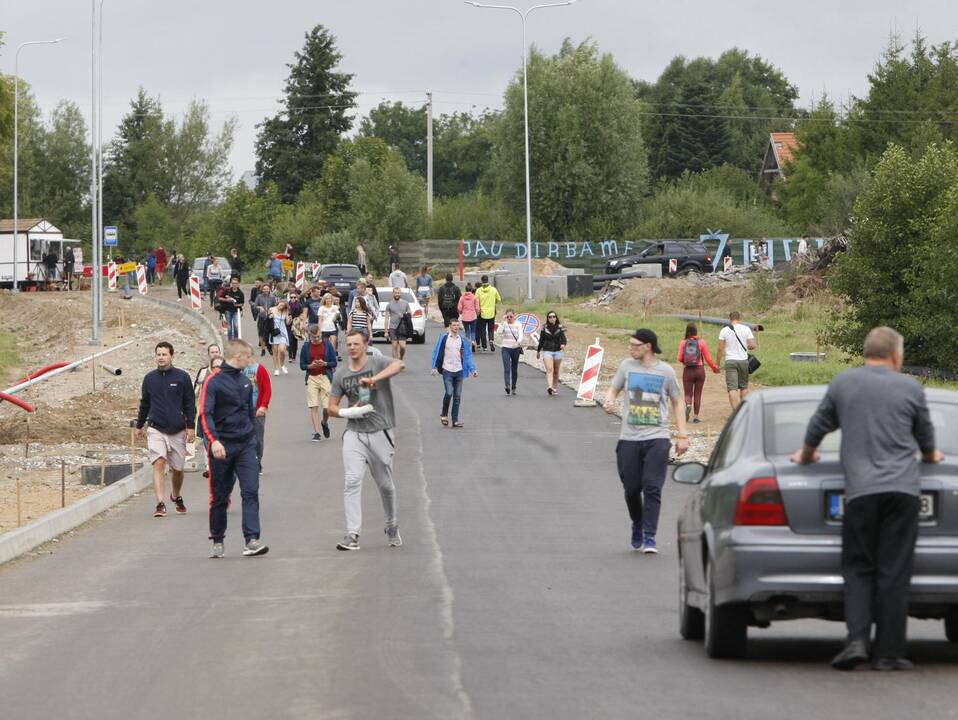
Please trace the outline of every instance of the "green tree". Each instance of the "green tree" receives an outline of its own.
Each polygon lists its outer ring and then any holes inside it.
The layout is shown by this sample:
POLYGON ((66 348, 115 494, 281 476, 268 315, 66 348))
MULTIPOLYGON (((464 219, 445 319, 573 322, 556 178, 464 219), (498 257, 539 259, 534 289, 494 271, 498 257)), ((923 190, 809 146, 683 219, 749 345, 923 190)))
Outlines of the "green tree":
POLYGON ((262 123, 256 142, 256 172, 264 182, 275 182, 283 202, 292 202, 306 183, 321 178, 327 159, 334 151, 342 135, 352 128, 352 120, 349 114, 355 104, 356 94, 349 90, 353 75, 334 71, 343 57, 336 49, 334 36, 320 24, 307 34, 302 52, 296 52, 286 84, 282 110, 262 123))
POLYGON ((36 174, 44 180, 35 187, 39 214, 49 218, 69 237, 81 237, 86 235, 90 226, 89 207, 90 163, 90 148, 86 140, 87 130, 83 116, 78 106, 70 101, 61 101, 53 111, 49 124, 40 135, 38 151, 36 155, 36 174))
POLYGON ((782 72, 763 59, 733 47, 715 60, 708 58, 687 59, 681 56, 674 58, 654 84, 636 82, 636 92, 646 105, 645 139, 650 150, 650 168, 653 178, 676 178, 688 169, 694 171, 728 163, 753 173, 758 170, 770 131, 788 129, 792 117, 797 115, 793 105, 799 94, 782 72))
POLYGON ((847 252, 840 255, 829 277, 833 289, 848 299, 849 307, 832 329, 835 341, 850 352, 859 352, 866 332, 878 325, 894 326, 905 336, 907 361, 911 364, 958 370, 958 366, 949 332, 942 332, 958 323, 958 308, 952 300, 958 267, 952 234, 958 209, 958 153, 951 143, 929 146, 920 157, 914 157, 904 148, 894 144, 884 152, 856 203, 847 252))
POLYGON ((371 110, 368 116, 360 122, 359 137, 376 137, 382 139, 388 146, 397 150, 403 158, 408 169, 422 177, 426 177, 427 131, 427 111, 426 106, 415 108, 407 106, 400 102, 384 102, 371 110))
MULTIPOLYGON (((14 101, 14 84, 13 77, 0 72, 0 145, 6 146, 7 142, 12 140, 13 127, 14 101)), ((0 31, 0 50, 2 50, 4 43, 4 32, 0 31)))
MULTIPOLYGON (((618 234, 634 223, 640 200, 648 189, 646 159, 641 130, 641 108, 626 74, 616 66, 611 55, 599 56, 597 45, 587 42, 575 47, 567 39, 558 55, 550 58, 532 50, 528 70, 531 183, 533 216, 540 221, 551 238, 571 240, 618 234)), ((492 170, 497 194, 517 213, 524 213, 523 91, 521 77, 517 77, 506 92, 506 107, 496 127, 492 170)))
POLYGON ((486 113, 478 117, 465 113, 455 113, 451 115, 442 115, 434 128, 434 192, 439 197, 452 197, 481 189, 489 170, 493 147, 494 128, 499 116, 494 113, 486 113))

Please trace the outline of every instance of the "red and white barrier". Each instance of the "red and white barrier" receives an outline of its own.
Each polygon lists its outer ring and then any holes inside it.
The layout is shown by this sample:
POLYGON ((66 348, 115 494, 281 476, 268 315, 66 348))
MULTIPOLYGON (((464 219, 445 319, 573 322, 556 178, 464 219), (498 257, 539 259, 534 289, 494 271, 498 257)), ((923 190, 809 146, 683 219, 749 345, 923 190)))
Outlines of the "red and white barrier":
POLYGON ((146 295, 148 292, 148 285, 146 279, 145 267, 141 264, 138 264, 136 268, 136 276, 140 295, 146 295))
POLYGON ((117 291, 117 270, 116 263, 111 260, 108 264, 108 289, 111 293, 117 291))
POLYGON ((202 302, 199 277, 195 276, 190 276, 189 280, 190 284, 190 297, 192 310, 201 311, 202 307, 202 302))
POLYGON ((299 261, 296 265, 295 285, 298 291, 302 292, 304 288, 305 278, 305 262, 299 261))
POLYGON ((727 272, 731 270, 733 266, 733 258, 730 256, 725 256, 723 259, 723 270, 727 272))
POLYGON ((669 260, 668 271, 671 275, 678 271, 678 262, 676 258, 672 258, 669 260))
POLYGON ((600 369, 605 350, 601 347, 599 338, 596 338, 596 342, 588 347, 584 361, 578 390, 575 402, 575 406, 593 406, 597 404, 595 396, 600 369))
POLYGON ((311 273, 313 281, 315 281, 321 271, 322 267, 321 263, 317 262, 311 262, 311 273))

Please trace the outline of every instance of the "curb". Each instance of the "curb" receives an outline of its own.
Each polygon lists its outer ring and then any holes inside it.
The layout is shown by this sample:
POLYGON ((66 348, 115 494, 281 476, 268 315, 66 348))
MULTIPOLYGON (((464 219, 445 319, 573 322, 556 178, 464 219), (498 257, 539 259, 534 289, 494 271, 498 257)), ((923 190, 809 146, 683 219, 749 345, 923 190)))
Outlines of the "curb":
POLYGON ((40 518, 19 529, 0 535, 0 565, 14 559, 59 536, 72 530, 127 499, 151 485, 152 481, 152 466, 146 466, 135 473, 74 504, 40 518))
POLYGON ((184 306, 175 302, 152 297, 148 294, 133 297, 156 304, 182 317, 197 327, 205 337, 207 344, 223 345, 223 338, 217 327, 203 313, 198 313, 188 306, 184 306))

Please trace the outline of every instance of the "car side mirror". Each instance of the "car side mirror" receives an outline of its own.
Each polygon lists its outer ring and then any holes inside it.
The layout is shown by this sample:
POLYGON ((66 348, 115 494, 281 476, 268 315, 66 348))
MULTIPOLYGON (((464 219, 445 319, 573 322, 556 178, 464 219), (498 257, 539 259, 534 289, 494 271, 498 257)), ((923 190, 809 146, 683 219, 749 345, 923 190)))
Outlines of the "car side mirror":
POLYGON ((700 484, 703 480, 706 474, 706 466, 697 462, 690 462, 681 464, 675 467, 672 476, 673 481, 681 484, 696 485, 700 484))

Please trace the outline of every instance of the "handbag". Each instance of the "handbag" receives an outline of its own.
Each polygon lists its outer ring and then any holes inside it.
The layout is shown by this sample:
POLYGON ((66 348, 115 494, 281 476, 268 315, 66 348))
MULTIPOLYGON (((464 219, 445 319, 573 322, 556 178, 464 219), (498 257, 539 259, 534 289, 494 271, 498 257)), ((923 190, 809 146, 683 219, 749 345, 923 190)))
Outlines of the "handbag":
MULTIPOLYGON (((518 344, 519 341, 519 337, 513 332, 511 328, 509 328, 509 331, 513 338, 518 344)), ((519 355, 523 355, 524 354, 524 350, 521 345, 518 345, 519 355)))
POLYGON ((739 343, 746 352, 747 356, 747 360, 748 374, 751 375, 759 369, 761 365, 761 361, 749 351, 740 338, 732 325, 729 325, 739 343))

